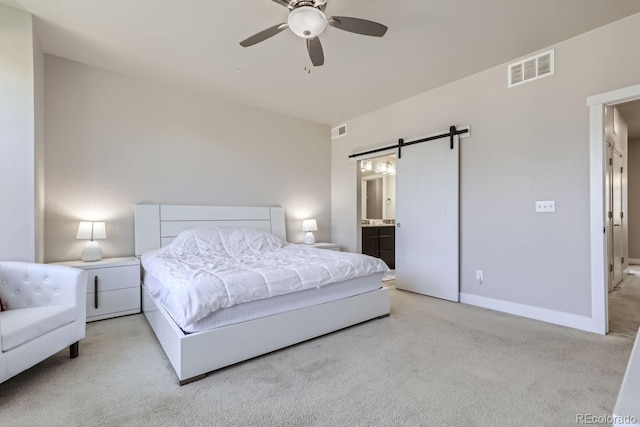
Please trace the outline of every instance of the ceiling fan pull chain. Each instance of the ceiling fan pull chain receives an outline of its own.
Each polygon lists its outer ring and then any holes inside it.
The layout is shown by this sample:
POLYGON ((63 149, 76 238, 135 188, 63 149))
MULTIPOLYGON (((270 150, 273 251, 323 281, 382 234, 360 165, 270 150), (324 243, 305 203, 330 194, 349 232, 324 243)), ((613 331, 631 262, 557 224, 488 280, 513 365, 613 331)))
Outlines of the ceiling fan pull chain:
POLYGON ((306 51, 305 50, 304 57, 305 58, 304 61, 305 62, 304 71, 308 74, 312 73, 311 72, 311 67, 310 60, 306 51))

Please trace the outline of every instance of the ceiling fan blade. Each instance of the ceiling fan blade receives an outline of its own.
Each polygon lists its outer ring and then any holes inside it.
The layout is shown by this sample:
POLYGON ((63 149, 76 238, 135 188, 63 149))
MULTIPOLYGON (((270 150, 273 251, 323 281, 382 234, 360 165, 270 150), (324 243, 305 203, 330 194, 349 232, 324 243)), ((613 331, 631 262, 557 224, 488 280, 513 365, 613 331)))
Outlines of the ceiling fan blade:
POLYGON ((342 30, 359 34, 378 37, 382 37, 386 32, 388 28, 386 26, 376 22, 358 18, 338 16, 333 16, 328 21, 329 25, 342 30))
POLYGON ((306 39, 307 48, 312 64, 317 67, 324 65, 324 55, 322 46, 320 41, 318 37, 315 37, 310 39, 306 39))
POLYGON ((289 2, 290 1, 284 0, 271 0, 285 7, 290 8, 291 6, 289 2))
POLYGON ((281 23, 260 32, 240 42, 240 45, 244 47, 248 47, 263 41, 279 33, 288 27, 288 23, 281 23))

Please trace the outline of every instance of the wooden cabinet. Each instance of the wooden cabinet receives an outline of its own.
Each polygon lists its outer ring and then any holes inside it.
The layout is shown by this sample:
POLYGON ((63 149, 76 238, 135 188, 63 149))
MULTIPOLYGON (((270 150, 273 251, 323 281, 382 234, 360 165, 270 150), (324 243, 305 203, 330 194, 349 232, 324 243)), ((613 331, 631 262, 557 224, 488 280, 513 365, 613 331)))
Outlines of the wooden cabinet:
POLYGON ((87 316, 87 322, 130 314, 139 313, 141 309, 140 274, 140 264, 138 259, 133 257, 104 259, 94 262, 73 261, 58 263, 59 264, 87 270, 88 276, 86 302, 87 316))
POLYGON ((390 269, 395 269, 395 226, 370 226, 362 228, 362 253, 380 258, 388 265, 390 269))

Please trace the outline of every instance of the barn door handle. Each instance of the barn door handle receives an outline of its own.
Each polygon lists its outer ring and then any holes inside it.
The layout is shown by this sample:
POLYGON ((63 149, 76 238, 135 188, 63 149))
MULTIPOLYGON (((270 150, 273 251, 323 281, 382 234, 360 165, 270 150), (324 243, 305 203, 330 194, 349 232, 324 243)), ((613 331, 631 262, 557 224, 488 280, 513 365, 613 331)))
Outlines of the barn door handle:
POLYGON ((614 224, 614 226, 621 226, 621 224, 614 224))

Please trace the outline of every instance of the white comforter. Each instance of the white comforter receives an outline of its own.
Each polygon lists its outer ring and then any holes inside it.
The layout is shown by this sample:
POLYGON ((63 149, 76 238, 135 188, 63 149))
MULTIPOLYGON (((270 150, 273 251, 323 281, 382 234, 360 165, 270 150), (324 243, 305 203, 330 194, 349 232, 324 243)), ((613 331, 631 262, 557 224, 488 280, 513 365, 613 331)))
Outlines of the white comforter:
POLYGON ((179 311, 173 313, 174 320, 182 328, 218 309, 250 301, 307 289, 389 270, 385 263, 379 259, 365 255, 319 249, 302 245, 284 243, 272 234, 254 229, 222 228, 213 227, 188 230, 181 233, 169 246, 142 255, 142 263, 147 274, 151 274, 165 285, 168 291, 161 294, 150 289, 153 296, 159 298, 171 298, 174 307, 180 307, 179 311))

